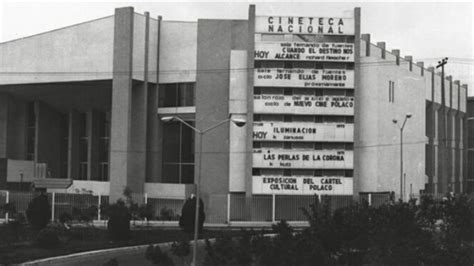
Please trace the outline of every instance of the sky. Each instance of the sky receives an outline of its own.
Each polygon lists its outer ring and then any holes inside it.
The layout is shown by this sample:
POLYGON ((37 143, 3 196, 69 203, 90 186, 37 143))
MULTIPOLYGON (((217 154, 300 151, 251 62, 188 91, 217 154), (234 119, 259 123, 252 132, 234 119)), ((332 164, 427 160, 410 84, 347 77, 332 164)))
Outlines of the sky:
POLYGON ((426 66, 435 66, 441 58, 448 57, 448 63, 445 69, 447 74, 469 85, 469 95, 474 96, 474 2, 463 2, 370 2, 366 1, 352 2, 346 1, 342 2, 316 1, 307 2, 295 1, 232 1, 209 2, 199 1, 177 2, 158 2, 146 1, 132 2, 124 1, 94 2, 66 1, 48 2, 36 1, 24 2, 5 0, 0 0, 0 43, 106 16, 113 15, 115 7, 133 6, 138 13, 149 12, 152 17, 162 16, 164 20, 195 21, 199 18, 248 19, 248 4, 255 4, 257 15, 333 16, 342 15, 344 11, 351 10, 355 7, 361 7, 361 33, 370 33, 372 43, 385 41, 388 50, 401 49, 401 56, 412 55, 415 61, 424 61, 426 66))

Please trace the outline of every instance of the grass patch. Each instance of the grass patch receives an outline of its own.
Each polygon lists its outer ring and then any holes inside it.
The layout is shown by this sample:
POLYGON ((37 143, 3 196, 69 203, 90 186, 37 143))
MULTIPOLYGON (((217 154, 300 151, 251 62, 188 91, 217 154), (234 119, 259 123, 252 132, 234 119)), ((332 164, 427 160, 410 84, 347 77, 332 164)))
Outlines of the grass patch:
MULTIPOLYGON (((146 228, 136 228, 131 231, 131 239, 126 241, 119 241, 113 242, 108 239, 106 228, 88 227, 74 227, 68 230, 65 229, 60 232, 60 246, 53 248, 44 248, 39 246, 36 242, 36 236, 39 232, 25 226, 13 233, 9 226, 4 225, 0 227, 0 234, 3 238, 0 241, 0 264, 4 265, 20 263, 33 260, 70 254, 87 251, 130 246, 177 241, 184 238, 192 239, 192 235, 188 235, 178 228, 174 229, 146 228)), ((200 239, 213 238, 224 233, 234 236, 240 235, 242 231, 224 229, 212 231, 208 230, 203 232, 200 239)))

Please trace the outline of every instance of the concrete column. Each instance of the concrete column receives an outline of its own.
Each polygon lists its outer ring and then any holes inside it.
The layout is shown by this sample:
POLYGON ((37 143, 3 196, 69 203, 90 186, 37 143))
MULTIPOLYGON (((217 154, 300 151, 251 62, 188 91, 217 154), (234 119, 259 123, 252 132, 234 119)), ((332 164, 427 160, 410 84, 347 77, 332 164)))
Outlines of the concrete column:
MULTIPOLYGON (((360 145, 361 141, 361 134, 363 134, 362 128, 360 123, 362 116, 360 116, 362 107, 360 103, 363 96, 363 91, 359 88, 361 88, 361 79, 360 75, 361 71, 360 60, 360 42, 361 18, 361 8, 354 8, 354 18, 355 24, 354 35, 355 33, 354 48, 355 53, 354 56, 354 96, 355 100, 354 121, 354 131, 353 136, 354 146, 360 145)), ((363 185, 364 183, 360 181, 358 177, 363 176, 363 173, 361 167, 363 164, 361 160, 363 156, 359 156, 355 154, 353 164, 353 196, 357 195, 364 190, 363 185)))
POLYGON ((99 180, 99 173, 100 169, 99 164, 99 152, 100 132, 100 128, 104 122, 99 112, 95 111, 90 111, 87 113, 88 133, 87 131, 88 141, 88 169, 87 180, 99 180))
POLYGON ((362 34, 360 38, 361 39, 365 41, 366 43, 365 48, 365 52, 366 50, 365 54, 367 57, 370 56, 370 52, 371 38, 370 34, 362 34))
POLYGON ((384 59, 386 58, 386 54, 385 56, 386 50, 386 43, 384 42, 377 42, 377 47, 381 48, 381 58, 384 59))
POLYGON ((409 62, 409 71, 412 71, 412 65, 413 57, 408 55, 409 56, 405 56, 404 59, 409 62))
POLYGON ((157 72, 155 84, 148 87, 147 131, 147 160, 146 164, 147 168, 146 179, 147 182, 161 182, 162 162, 162 123, 157 114, 159 94, 159 83, 160 59, 161 33, 162 17, 158 16, 157 22, 158 26, 157 39, 157 44, 156 48, 157 52, 156 68, 157 72))
POLYGON ((134 10, 131 6, 115 9, 115 17, 113 63, 112 102, 111 115, 110 158, 110 203, 113 203, 122 196, 124 188, 129 185, 129 172, 130 160, 129 162, 131 132, 132 128, 131 119, 132 107, 132 64, 133 42, 133 22, 134 10))
POLYGON ((423 76, 424 76, 424 62, 420 62, 422 61, 416 63, 416 65, 420 67, 420 75, 423 76))
POLYGON ((400 50, 397 49, 393 49, 392 52, 392 54, 396 56, 396 65, 400 65, 400 50))
POLYGON ((79 119, 80 119, 79 113, 75 111, 71 111, 68 115, 68 169, 67 173, 68 179, 77 179, 79 175, 79 156, 80 134, 80 123, 79 119))
POLYGON ((252 175, 253 159, 252 155, 253 147, 253 138, 249 136, 253 136, 253 118, 254 112, 253 108, 254 96, 254 59, 253 52, 255 48, 255 22, 256 12, 255 5, 250 5, 248 13, 248 29, 247 52, 247 69, 249 69, 247 76, 247 89, 248 87, 247 96, 247 131, 246 152, 250 155, 246 157, 245 178, 245 185, 246 197, 249 198, 252 196, 252 175))
POLYGON ((434 78, 435 74, 434 71, 434 67, 428 67, 428 69, 426 69, 430 72, 431 78, 431 101, 434 102, 435 100, 434 92, 435 88, 434 83, 434 78))
MULTIPOLYGON (((146 182, 159 182, 161 178, 162 160, 160 135, 162 136, 160 119, 157 114, 159 94, 159 76, 157 73, 155 84, 151 84, 148 88, 147 131, 147 158, 146 165, 147 169, 146 176, 146 182)), ((161 24, 162 18, 160 15, 157 21, 158 25, 157 42, 157 64, 156 68, 158 74, 160 69, 160 56, 161 24)))

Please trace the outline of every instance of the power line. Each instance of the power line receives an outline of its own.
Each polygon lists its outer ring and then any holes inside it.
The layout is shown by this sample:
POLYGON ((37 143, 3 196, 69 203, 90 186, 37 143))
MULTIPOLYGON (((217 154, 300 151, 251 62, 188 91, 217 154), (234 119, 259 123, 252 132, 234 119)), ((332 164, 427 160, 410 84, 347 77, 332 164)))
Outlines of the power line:
MULTIPOLYGON (((0 71, 0 75, 60 75, 75 74, 80 75, 121 74, 125 75, 132 74, 143 74, 146 72, 143 70, 133 71, 0 71)), ((254 70, 259 68, 216 68, 212 69, 178 69, 172 70, 148 71, 148 73, 155 74, 182 74, 205 73, 234 72, 241 72, 254 70)), ((360 65, 361 67, 384 66, 390 66, 396 64, 396 60, 387 60, 389 61, 365 62, 355 63, 355 66, 360 65)), ((313 69, 322 71, 327 70, 354 70, 352 69, 347 69, 329 68, 325 69, 307 68, 284 68, 260 67, 263 69, 308 69, 313 70, 313 69)), ((468 61, 464 61, 456 62, 459 64, 474 65, 474 60, 466 59, 468 61)), ((409 63, 409 61, 405 61, 400 63, 400 65, 404 65, 409 63)), ((353 63, 351 62, 338 62, 341 63, 353 63)), ((414 66, 417 67, 416 63, 412 62, 414 66)), ((273 62, 279 62, 278 60, 273 62)), ((311 63, 317 63, 316 61, 311 63)), ((455 62, 457 60, 452 60, 455 62)))

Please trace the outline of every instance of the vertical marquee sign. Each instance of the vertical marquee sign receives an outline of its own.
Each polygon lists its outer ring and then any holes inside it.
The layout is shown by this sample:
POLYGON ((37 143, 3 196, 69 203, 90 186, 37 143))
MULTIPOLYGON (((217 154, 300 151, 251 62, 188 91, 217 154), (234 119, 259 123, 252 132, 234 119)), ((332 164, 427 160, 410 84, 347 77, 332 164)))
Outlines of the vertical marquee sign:
MULTIPOLYGON (((262 67, 256 67, 253 80, 254 86, 264 88, 304 88, 308 92, 340 90, 350 91, 354 89, 356 80, 356 72, 354 64, 357 55, 355 42, 358 31, 355 11, 351 17, 323 16, 306 17, 294 16, 255 16, 255 36, 254 59, 262 67), (284 68, 279 62, 286 62, 284 68), (275 63, 268 64, 264 61, 270 61, 275 63), (329 63, 331 67, 323 67, 329 63)), ((279 115, 340 116, 353 116, 355 103, 353 94, 330 94, 324 95, 311 93, 307 95, 265 94, 266 90, 259 90, 262 92, 254 95, 254 114, 279 115)), ((260 142, 275 142, 296 143, 304 141, 333 143, 338 142, 353 143, 353 123, 325 124, 310 122, 301 123, 296 121, 265 121, 253 124, 253 140, 260 142)), ((333 169, 338 170, 353 169, 353 151, 335 150, 282 150, 274 149, 254 150, 252 167, 262 169, 333 169)), ((278 194, 307 195, 314 194, 349 195, 353 194, 353 177, 348 177, 270 176, 264 174, 252 176, 252 194, 278 194)))

